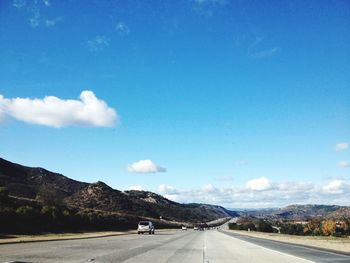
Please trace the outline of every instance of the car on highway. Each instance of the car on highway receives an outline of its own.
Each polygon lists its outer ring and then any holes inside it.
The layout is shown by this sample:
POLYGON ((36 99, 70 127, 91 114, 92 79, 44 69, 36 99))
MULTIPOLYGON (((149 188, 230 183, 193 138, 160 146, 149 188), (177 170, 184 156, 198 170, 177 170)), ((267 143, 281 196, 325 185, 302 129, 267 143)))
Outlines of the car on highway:
POLYGON ((152 222, 150 221, 140 221, 138 224, 137 233, 140 234, 148 233, 151 234, 155 234, 155 228, 152 222))
POLYGON ((181 230, 182 229, 183 230, 187 230, 187 227, 186 226, 182 226, 181 230))
POLYGON ((200 229, 196 226, 192 229, 197 230, 198 230, 200 229))

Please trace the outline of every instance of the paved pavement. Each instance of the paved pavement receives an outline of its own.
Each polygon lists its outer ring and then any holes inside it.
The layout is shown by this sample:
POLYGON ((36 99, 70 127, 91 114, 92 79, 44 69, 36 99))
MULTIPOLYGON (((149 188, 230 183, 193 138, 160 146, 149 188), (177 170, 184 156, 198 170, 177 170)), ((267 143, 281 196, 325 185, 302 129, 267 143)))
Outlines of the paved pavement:
POLYGON ((350 262, 350 257, 316 250, 310 255, 304 255, 305 248, 292 246, 289 251, 285 246, 283 249, 279 246, 270 246, 263 247, 265 240, 262 240, 260 243, 252 242, 241 237, 234 237, 215 230, 199 231, 190 230, 186 231, 176 230, 170 231, 159 231, 154 235, 128 235, 88 239, 44 242, 37 242, 17 244, 6 244, 0 245, 0 262, 7 262, 11 261, 24 262, 117 262, 134 263, 138 262, 153 263, 180 263, 190 263, 194 262, 209 263, 220 262, 224 263, 228 262, 281 263, 333 262, 350 262))

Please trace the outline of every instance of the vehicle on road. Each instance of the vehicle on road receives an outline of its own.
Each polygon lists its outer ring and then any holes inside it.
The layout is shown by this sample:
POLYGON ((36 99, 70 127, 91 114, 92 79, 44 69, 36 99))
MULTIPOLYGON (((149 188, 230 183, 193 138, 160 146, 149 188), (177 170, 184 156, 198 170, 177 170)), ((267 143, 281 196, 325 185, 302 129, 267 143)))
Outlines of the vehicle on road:
POLYGON ((196 226, 192 229, 197 230, 198 230, 200 229, 196 226))
POLYGON ((155 229, 153 223, 150 221, 140 221, 138 225, 137 232, 139 234, 149 233, 150 234, 155 234, 155 229))
POLYGON ((186 226, 182 226, 181 230, 182 229, 183 230, 187 230, 187 227, 186 226))

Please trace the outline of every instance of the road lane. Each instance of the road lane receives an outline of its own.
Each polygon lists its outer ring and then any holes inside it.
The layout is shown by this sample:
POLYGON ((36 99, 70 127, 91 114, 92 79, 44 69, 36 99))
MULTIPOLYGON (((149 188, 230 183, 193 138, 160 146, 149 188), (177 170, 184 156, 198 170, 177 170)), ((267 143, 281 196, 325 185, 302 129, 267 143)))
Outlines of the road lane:
MULTIPOLYGON (((280 247, 265 248, 260 245, 240 239, 215 230, 201 231, 187 230, 189 231, 173 230, 171 231, 159 231, 154 235, 128 235, 98 238, 89 239, 12 244, 8 244, 0 245, 0 262, 14 261, 29 262, 113 262, 134 263, 138 262, 151 263, 176 263, 174 262, 189 263, 201 262, 210 263, 224 263, 229 262, 246 263, 250 262, 259 263, 267 262, 272 263, 311 263, 302 256, 290 254, 285 251, 275 251, 280 247)), ((350 257, 347 258, 348 261, 337 261, 339 258, 334 255, 332 261, 324 261, 321 254, 316 255, 311 262, 350 262, 350 257)))
POLYGON ((72 240, 61 241, 39 242, 0 245, 0 262, 12 261, 33 262, 86 262, 89 260, 95 262, 122 262, 137 255, 142 254, 150 250, 158 247, 165 243, 170 243, 177 239, 181 239, 187 234, 180 231, 159 231, 154 235, 128 235, 88 239, 72 240))

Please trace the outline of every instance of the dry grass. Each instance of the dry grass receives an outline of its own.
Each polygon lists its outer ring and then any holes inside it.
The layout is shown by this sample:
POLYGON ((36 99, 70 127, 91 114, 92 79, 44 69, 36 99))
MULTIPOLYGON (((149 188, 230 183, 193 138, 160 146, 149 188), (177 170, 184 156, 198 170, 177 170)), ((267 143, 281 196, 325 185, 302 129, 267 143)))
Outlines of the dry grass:
POLYGON ((56 234, 52 233, 36 235, 5 235, 0 237, 0 244, 17 243, 25 242, 44 241, 60 240, 77 239, 88 238, 103 237, 121 235, 136 233, 136 231, 130 231, 118 232, 112 231, 108 231, 106 232, 95 232, 73 233, 60 233, 56 234))

